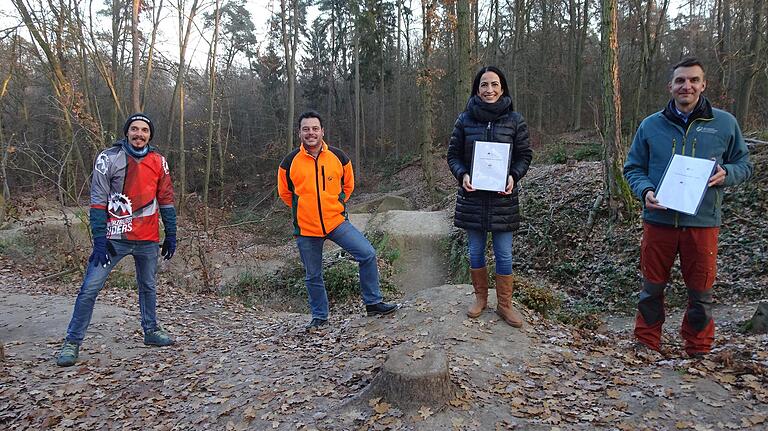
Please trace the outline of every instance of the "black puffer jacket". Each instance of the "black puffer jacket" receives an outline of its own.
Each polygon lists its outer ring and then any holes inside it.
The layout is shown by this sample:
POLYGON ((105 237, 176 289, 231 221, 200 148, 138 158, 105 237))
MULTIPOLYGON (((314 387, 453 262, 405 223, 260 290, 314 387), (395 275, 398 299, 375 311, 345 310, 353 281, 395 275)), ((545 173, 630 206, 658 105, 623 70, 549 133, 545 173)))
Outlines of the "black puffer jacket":
POLYGON ((447 157, 448 164, 459 184, 454 221, 456 227, 467 229, 493 231, 513 231, 519 227, 520 221, 518 193, 520 180, 526 174, 532 159, 532 151, 530 147, 528 128, 521 114, 512 110, 512 106, 491 122, 481 122, 473 117, 469 108, 472 103, 479 103, 476 98, 470 98, 468 109, 461 113, 457 119, 450 140, 447 157), (470 173, 473 150, 475 141, 503 142, 512 144, 511 162, 508 174, 515 180, 515 186, 511 195, 502 195, 497 192, 483 191, 467 192, 461 187, 463 175, 470 173))

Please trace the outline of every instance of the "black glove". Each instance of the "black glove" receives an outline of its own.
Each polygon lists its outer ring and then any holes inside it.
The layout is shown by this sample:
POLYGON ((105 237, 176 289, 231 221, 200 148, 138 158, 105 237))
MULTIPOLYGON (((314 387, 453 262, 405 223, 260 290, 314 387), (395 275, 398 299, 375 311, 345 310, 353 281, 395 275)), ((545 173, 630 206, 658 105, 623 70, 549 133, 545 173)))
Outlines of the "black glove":
POLYGON ((93 237, 93 250, 90 256, 88 261, 93 263, 94 266, 100 266, 105 267, 111 263, 110 255, 114 254, 113 250, 108 250, 112 248, 105 236, 98 237, 93 237))
POLYGON ((161 254, 164 258, 164 260, 170 260, 173 256, 176 250, 176 236, 166 236, 166 237, 161 247, 161 254))

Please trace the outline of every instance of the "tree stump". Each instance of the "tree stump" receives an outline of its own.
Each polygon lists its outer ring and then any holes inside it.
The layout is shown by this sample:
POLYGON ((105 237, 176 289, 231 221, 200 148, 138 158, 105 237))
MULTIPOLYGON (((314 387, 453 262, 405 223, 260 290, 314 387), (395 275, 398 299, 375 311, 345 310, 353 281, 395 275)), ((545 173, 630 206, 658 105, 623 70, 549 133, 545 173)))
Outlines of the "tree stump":
POLYGON ((742 332, 749 332, 753 334, 763 334, 768 333, 768 302, 761 302, 758 306, 752 318, 742 326, 742 332))
POLYGON ((404 411, 415 409, 425 406, 438 407, 456 396, 457 391, 450 379, 447 356, 440 348, 426 349, 420 349, 410 344, 398 346, 388 353, 386 361, 379 373, 370 384, 356 399, 362 401, 380 397, 404 411))

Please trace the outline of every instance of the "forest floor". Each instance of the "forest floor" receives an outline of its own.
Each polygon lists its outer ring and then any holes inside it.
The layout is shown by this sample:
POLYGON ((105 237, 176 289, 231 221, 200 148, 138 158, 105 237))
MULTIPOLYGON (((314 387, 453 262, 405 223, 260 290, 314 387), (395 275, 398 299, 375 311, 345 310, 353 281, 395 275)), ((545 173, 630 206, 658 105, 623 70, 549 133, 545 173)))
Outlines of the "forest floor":
MULTIPOLYGON (((53 271, 47 260, 37 261, 31 248, 27 257, 0 252, 0 339, 5 345, 5 358, 0 364, 0 422, 4 429, 150 429, 407 430, 572 429, 669 430, 765 429, 768 424, 768 336, 739 333, 739 325, 751 316, 765 287, 766 269, 751 259, 765 252, 766 220, 751 215, 764 206, 764 170, 757 175, 759 183, 729 197, 741 222, 724 227, 720 242, 742 248, 721 248, 722 292, 714 313, 717 324, 716 349, 704 359, 687 359, 678 334, 682 311, 678 304, 669 304, 662 356, 633 350, 632 315, 622 303, 632 303, 634 296, 616 287, 621 280, 605 262, 613 251, 613 265, 629 267, 631 292, 639 282, 632 250, 639 246, 637 227, 614 229, 609 242, 602 224, 591 237, 577 234, 566 227, 576 211, 581 221, 590 210, 600 178, 598 163, 533 166, 521 197, 529 220, 516 243, 519 271, 525 279, 562 293, 566 303, 603 307, 599 325, 593 329, 566 324, 521 306, 527 321, 522 329, 511 328, 496 318, 493 290, 489 310, 478 319, 468 320, 463 312, 473 298, 470 285, 403 286, 395 298, 403 307, 391 317, 364 318, 362 305, 341 304, 333 309, 329 328, 307 334, 308 314, 287 311, 290 307, 247 306, 212 289, 190 289, 189 261, 179 261, 159 274, 158 315, 164 327, 177 337, 176 346, 149 349, 142 344, 137 297, 131 282, 111 283, 101 294, 77 366, 61 369, 54 364, 80 282, 78 276, 42 279, 53 271), (415 364, 432 350, 445 353, 457 396, 444 405, 404 410, 382 398, 354 402, 381 369, 389 351, 404 346, 415 364), (606 295, 599 303, 590 289, 606 295)), ((243 260, 248 252, 273 269, 293 253, 289 240, 262 244, 246 230, 226 229, 206 258, 219 273, 240 270, 226 265, 226 260, 243 260)), ((446 271, 433 263, 436 250, 420 247, 407 261, 423 262, 422 271, 446 271)), ((424 192, 409 195, 419 209, 443 209, 449 221, 452 212, 450 196, 436 207, 423 208, 424 192)), ((393 179, 409 185, 418 174, 412 166, 393 179)), ((416 232, 425 230, 417 210, 410 226, 416 232)), ((195 254, 192 242, 180 245, 180 253, 195 254)), ((447 191, 453 186, 451 177, 438 180, 447 191)), ((47 247, 41 238, 36 247, 47 247)))

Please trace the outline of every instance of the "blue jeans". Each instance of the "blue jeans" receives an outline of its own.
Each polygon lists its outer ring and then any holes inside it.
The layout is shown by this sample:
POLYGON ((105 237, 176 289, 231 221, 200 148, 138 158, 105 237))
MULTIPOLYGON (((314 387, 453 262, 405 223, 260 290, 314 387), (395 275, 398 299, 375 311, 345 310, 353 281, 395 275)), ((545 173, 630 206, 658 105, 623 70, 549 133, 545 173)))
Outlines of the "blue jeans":
POLYGON ((300 255, 306 274, 305 281, 312 317, 326 320, 328 316, 328 299, 322 275, 322 259, 323 245, 326 239, 331 240, 350 254, 359 264, 359 275, 363 302, 368 305, 376 304, 382 301, 379 283, 379 274, 377 266, 375 250, 366 237, 348 221, 345 221, 325 237, 296 236, 296 240, 300 255))
MULTIPOLYGON (((496 274, 503 275, 508 275, 512 274, 512 245, 513 235, 511 231, 503 232, 491 232, 495 259, 495 268, 496 274)), ((479 230, 466 229, 468 239, 468 243, 470 263, 470 268, 474 269, 481 268, 486 266, 485 253, 487 236, 488 232, 479 230)))
POLYGON ((111 271, 123 257, 130 255, 134 256, 141 318, 141 325, 145 333, 157 329, 156 312, 156 272, 159 253, 158 243, 152 242, 146 242, 140 243, 124 241, 110 241, 116 254, 111 257, 111 263, 105 267, 99 266, 94 266, 92 262, 88 262, 86 274, 76 300, 72 317, 67 330, 66 340, 80 344, 83 340, 87 329, 91 320, 96 299, 98 294, 103 287, 111 271))

